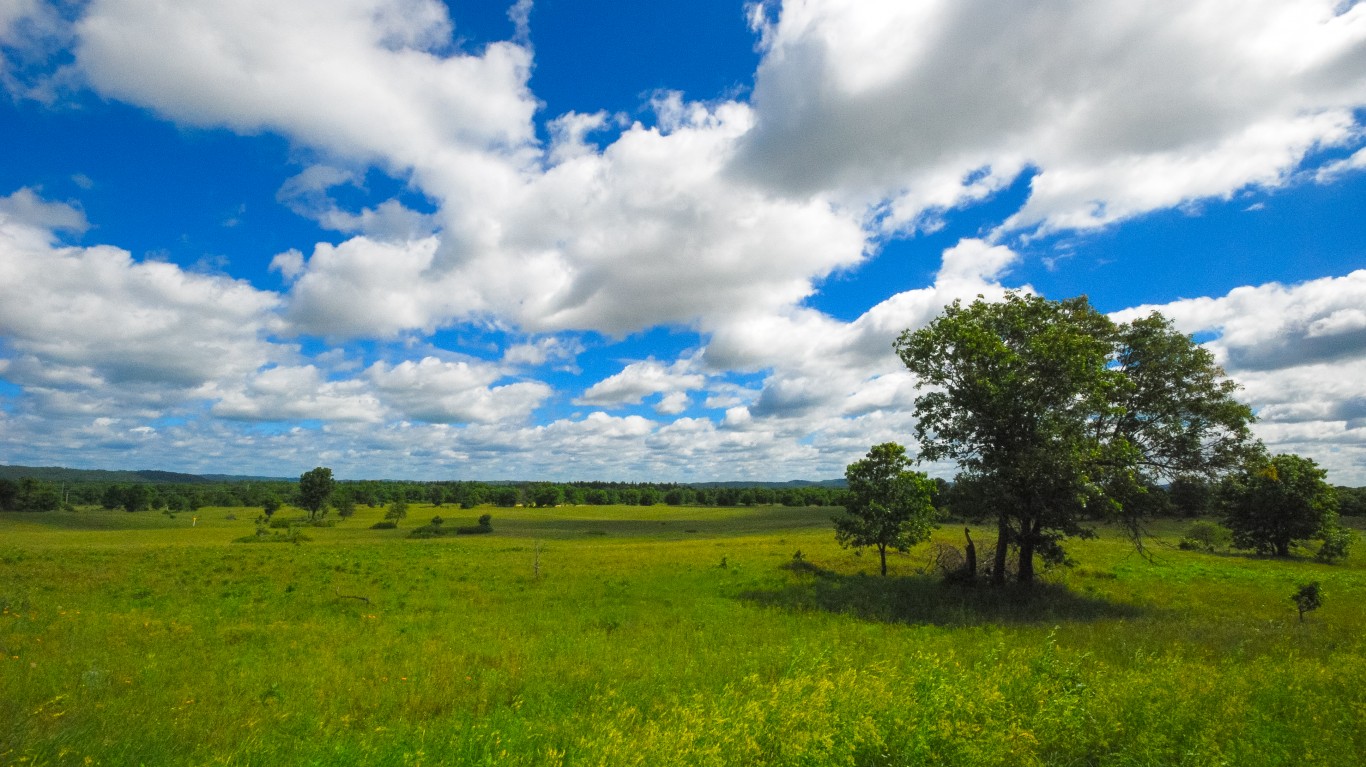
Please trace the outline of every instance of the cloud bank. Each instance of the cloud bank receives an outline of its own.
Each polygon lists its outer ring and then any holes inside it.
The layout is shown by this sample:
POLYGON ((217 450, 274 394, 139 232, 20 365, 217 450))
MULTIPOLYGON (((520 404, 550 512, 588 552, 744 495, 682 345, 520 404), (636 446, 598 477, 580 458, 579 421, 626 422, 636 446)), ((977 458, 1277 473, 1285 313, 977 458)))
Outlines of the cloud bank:
MULTIPOLYGON (((445 5, 434 0, 369 0, 220 3, 196 0, 94 0, 71 14, 32 0, 0 10, 3 86, 17 99, 86 93, 136 106, 179 126, 285 136, 303 167, 280 170, 280 203, 341 238, 236 257, 270 263, 282 288, 135 258, 116 244, 79 245, 88 225, 78 207, 22 188, 0 201, 0 377, 15 387, 0 415, 0 439, 16 461, 72 462, 100 445, 122 445, 146 465, 255 471, 327 461, 349 475, 684 479, 834 475, 875 441, 909 439, 914 383, 890 351, 898 332, 925 324, 949 301, 1031 287, 1010 276, 1022 245, 1050 234, 1116 227, 1147 213, 1306 183, 1331 184, 1360 170, 1366 88, 1366 6, 1326 0, 1138 4, 1065 0, 1004 6, 979 0, 898 3, 797 0, 751 5, 750 22, 762 55, 749 94, 699 101, 660 91, 634 120, 605 112, 546 115, 530 85, 535 65, 533 6, 516 4, 516 38, 467 47, 445 5), (879 296, 848 321, 812 308, 826 280, 856 272, 890 243, 937 231, 953 212, 991 199, 1025 179, 1024 201, 982 232, 944 248, 930 284, 879 296), (579 356, 663 327, 696 339, 677 358, 623 356, 614 371, 579 374, 579 356), (373 168, 401 182, 403 198, 343 203, 373 168), (463 332, 492 334, 495 349, 481 357, 442 347, 444 337, 463 332)), ((1344 480, 1366 482, 1362 446, 1363 272, 1291 285, 1260 285, 1156 307, 1208 342, 1260 412, 1263 439, 1317 458, 1344 480)))

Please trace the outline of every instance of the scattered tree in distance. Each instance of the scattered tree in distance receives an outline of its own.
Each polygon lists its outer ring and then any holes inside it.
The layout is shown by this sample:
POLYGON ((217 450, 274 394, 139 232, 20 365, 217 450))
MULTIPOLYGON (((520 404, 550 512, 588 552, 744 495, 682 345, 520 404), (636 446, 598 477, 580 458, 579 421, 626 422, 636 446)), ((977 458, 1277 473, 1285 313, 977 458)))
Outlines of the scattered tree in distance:
POLYGON ((317 467, 300 475, 299 486, 299 505, 308 512, 308 521, 315 521, 321 518, 326 512, 326 505, 335 487, 335 482, 330 468, 317 467))

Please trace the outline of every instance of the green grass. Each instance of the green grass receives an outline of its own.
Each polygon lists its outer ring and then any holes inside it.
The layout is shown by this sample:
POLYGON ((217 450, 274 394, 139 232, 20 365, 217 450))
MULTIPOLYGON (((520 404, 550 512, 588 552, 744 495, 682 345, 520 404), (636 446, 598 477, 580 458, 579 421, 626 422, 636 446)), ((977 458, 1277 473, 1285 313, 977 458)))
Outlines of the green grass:
MULTIPOLYGON (((1117 533, 1068 547, 1080 566, 1048 573, 1032 592, 946 586, 918 573, 929 561, 926 546, 891 560, 891 578, 876 576, 876 556, 859 557, 834 545, 829 509, 726 509, 603 507, 462 510, 414 506, 398 530, 370 530, 384 510, 365 508, 333 528, 307 528, 312 541, 296 546, 231 544, 252 531, 254 511, 213 509, 177 516, 98 511, 0 516, 0 765, 604 764, 1343 765, 1366 753, 1366 566, 1359 550, 1345 566, 1176 551, 1182 525, 1162 527, 1145 560, 1117 533), (485 510, 493 515, 494 534, 408 541, 407 532, 439 513, 451 526, 470 524, 485 510), (1308 579, 1322 582, 1325 604, 1300 625, 1289 595, 1308 579), (812 567, 785 568, 799 548, 812 567)), ((959 543, 948 526, 941 540, 959 543)))

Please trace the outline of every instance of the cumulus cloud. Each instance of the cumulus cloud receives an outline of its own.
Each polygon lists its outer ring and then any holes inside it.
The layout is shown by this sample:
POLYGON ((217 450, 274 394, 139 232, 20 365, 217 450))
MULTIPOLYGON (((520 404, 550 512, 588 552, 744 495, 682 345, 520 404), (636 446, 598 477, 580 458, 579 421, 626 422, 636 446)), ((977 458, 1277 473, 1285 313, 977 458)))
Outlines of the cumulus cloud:
POLYGON ((530 51, 514 43, 492 43, 477 55, 448 50, 452 27, 444 4, 431 0, 311 0, 287 3, 253 0, 228 4, 177 0, 94 0, 77 23, 76 57, 80 70, 95 88, 110 96, 148 106, 175 120, 194 125, 227 127, 247 133, 275 129, 339 156, 376 160, 395 170, 440 164, 452 155, 494 147, 513 150, 534 140, 530 119, 536 104, 525 85, 530 73, 530 51))
POLYGON ((666 365, 651 359, 626 365, 621 371, 592 385, 581 396, 574 400, 575 404, 611 407, 639 404, 644 397, 656 394, 683 395, 683 399, 673 398, 671 407, 685 401, 687 392, 702 388, 706 377, 694 371, 695 364, 692 359, 681 359, 670 365, 666 365))
POLYGON ((516 382, 498 386, 490 386, 505 376, 496 366, 461 361, 443 361, 433 357, 426 357, 418 361, 405 361, 395 365, 377 363, 366 370, 366 376, 389 405, 397 410, 402 418, 435 423, 485 423, 522 421, 552 393, 551 387, 541 382, 516 382))
POLYGON ((1234 380, 1243 386, 1243 398, 1256 410, 1261 421, 1255 430, 1274 452, 1297 452, 1314 457, 1331 470, 1336 481, 1362 481, 1362 461, 1366 456, 1366 413, 1361 382, 1366 374, 1366 318, 1360 307, 1366 306, 1366 269, 1340 277, 1326 278, 1290 285, 1276 283, 1238 288, 1221 297, 1182 300, 1163 305, 1138 307, 1114 314, 1116 319, 1127 320, 1156 310, 1172 320, 1181 331, 1209 338, 1203 345, 1212 350, 1234 380))
POLYGON ((1288 4, 1275 0, 1229 3, 1214 0, 1169 4, 1117 4, 1071 0, 1003 6, 986 0, 903 3, 844 3, 837 0, 797 0, 783 3, 776 17, 754 15, 766 51, 755 84, 756 127, 744 138, 743 163, 751 175, 779 188, 801 192, 839 188, 855 196, 897 199, 890 225, 910 226, 928 210, 952 207, 988 193, 1028 167, 1034 170, 1028 202, 1007 224, 1025 229, 1090 228, 1202 197, 1225 197, 1249 185, 1272 187, 1282 184, 1311 150, 1351 142, 1357 134, 1353 111, 1366 101, 1366 6, 1323 0, 1288 4))
POLYGON ((211 409, 214 414, 224 418, 251 421, 317 420, 375 422, 381 419, 380 403, 372 393, 365 391, 360 381, 328 381, 319 369, 312 365, 272 367, 252 376, 241 389, 222 392, 211 409))
POLYGON ((1161 312, 1187 333, 1218 332, 1218 337, 1206 343, 1230 371, 1273 370, 1366 357, 1366 315, 1360 307, 1366 306, 1366 270, 1359 270, 1342 277, 1324 278, 1294 285, 1274 283, 1237 288, 1223 297, 1185 300, 1159 306, 1141 306, 1115 315, 1124 319, 1153 309, 1161 312))
POLYGON ((52 228, 84 230, 84 217, 75 208, 42 201, 26 189, 0 200, 0 331, 17 357, 9 363, 5 375, 20 385, 33 385, 36 390, 61 390, 74 397, 77 390, 100 400, 119 392, 141 401, 164 401, 187 397, 213 380, 249 373, 282 353, 265 339, 281 326, 274 314, 279 296, 226 277, 185 272, 173 264, 135 261, 126 251, 106 246, 61 247, 52 228))

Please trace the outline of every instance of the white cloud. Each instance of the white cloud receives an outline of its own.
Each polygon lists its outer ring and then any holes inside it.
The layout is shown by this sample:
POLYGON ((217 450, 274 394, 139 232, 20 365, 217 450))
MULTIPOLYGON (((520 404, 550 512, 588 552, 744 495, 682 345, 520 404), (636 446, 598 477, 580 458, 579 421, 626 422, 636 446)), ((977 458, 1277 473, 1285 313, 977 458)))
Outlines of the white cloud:
POLYGON ((1222 297, 1183 300, 1160 306, 1141 306, 1115 315, 1123 320, 1154 309, 1161 312, 1187 333, 1218 331, 1218 338, 1207 343, 1231 372, 1250 370, 1271 370, 1366 357, 1366 319, 1360 307, 1366 306, 1366 270, 1359 270, 1342 277, 1320 279, 1289 286, 1276 283, 1238 288, 1222 297))
POLYGON ((323 420, 337 422, 355 421, 372 423, 381 420, 382 413, 378 399, 358 381, 330 381, 313 365, 271 367, 256 374, 240 389, 221 392, 212 409, 213 414, 223 418, 252 421, 323 420))
POLYGON ((508 365, 523 366, 538 366, 551 362, 567 364, 574 373, 578 371, 573 366, 574 359, 584 351, 584 345, 578 339, 549 336, 523 343, 509 344, 503 353, 503 362, 508 365))
POLYGON ((43 202, 25 190, 0 200, 0 333, 17 356, 7 374, 18 384, 80 390, 100 400, 121 391, 142 402, 188 397, 198 388, 217 379, 245 374, 284 354, 264 339, 281 326, 273 314, 279 297, 225 277, 190 273, 168 263, 134 261, 126 251, 110 247, 60 247, 51 228, 84 229, 84 216, 67 206, 43 202))
POLYGON ((1273 452, 1296 452, 1311 457, 1330 470, 1330 481, 1361 484, 1366 478, 1366 391, 1361 382, 1366 379, 1366 317, 1359 308, 1366 305, 1366 269, 1342 277, 1317 279, 1293 285, 1271 284, 1238 288, 1221 297, 1181 300, 1166 305, 1137 307, 1112 316, 1123 321, 1158 310, 1185 333, 1215 336, 1204 343, 1243 388, 1242 398, 1256 410, 1261 421, 1253 428, 1273 452))
POLYGON ((70 39, 69 27, 55 7, 42 0, 8 0, 0 5, 0 87, 13 96, 48 101, 53 100, 60 84, 50 71, 50 60, 70 39))
POLYGON ((1315 177, 1317 182, 1323 184, 1332 183, 1345 174, 1355 171, 1366 170, 1366 148, 1362 148, 1344 159, 1328 163, 1316 172, 1315 177))
POLYGON ((1226 197, 1247 185, 1281 185, 1311 149, 1350 142, 1357 135, 1352 111, 1366 102, 1366 6, 1355 4, 1340 13, 1338 0, 1296 2, 1201 0, 1179 4, 1117 4, 1077 0, 1003 5, 985 0, 943 0, 915 3, 845 3, 838 0, 790 0, 774 22, 760 22, 766 52, 755 83, 756 129, 744 138, 744 160, 752 175, 784 189, 803 191, 841 189, 859 198, 898 198, 894 223, 904 226, 929 211, 977 198, 1028 166, 1037 169, 1028 203, 1010 222, 1010 227, 1087 228, 1203 197, 1226 197))
POLYGON ((655 411, 662 415, 677 415, 687 410, 691 405, 691 399, 687 393, 682 391, 675 391, 663 395, 654 407, 655 411))
POLYGON ((459 152, 524 146, 534 140, 530 119, 536 104, 525 86, 530 72, 530 52, 511 43, 490 44, 478 55, 447 51, 452 27, 444 5, 434 0, 305 0, 287 3, 259 0, 228 3, 181 0, 94 0, 77 24, 76 63, 93 86, 108 96, 146 105, 177 121, 204 126, 225 126, 245 133, 276 129, 340 156, 379 160, 395 171, 441 163, 459 152))
POLYGON ((89 224, 83 212, 71 204, 45 201, 30 188, 21 188, 7 197, 0 198, 0 220, 13 227, 25 227, 28 231, 28 240, 35 238, 51 243, 56 241, 55 232, 66 232, 78 235, 83 234, 88 228, 89 224))
POLYGON ((437 423, 509 423, 523 420, 553 392, 549 386, 540 382, 518 382, 497 386, 491 385, 505 376, 497 366, 462 361, 443 361, 433 357, 426 357, 418 361, 405 361, 395 365, 376 363, 366 371, 366 377, 373 383, 381 397, 405 419, 437 423))
MULTIPOLYGON (((581 396, 574 400, 575 404, 605 407, 617 407, 640 403, 644 397, 656 394, 683 394, 686 402, 686 392, 701 388, 705 383, 705 377, 694 370, 695 364, 692 359, 681 359, 669 366, 651 359, 626 365, 621 371, 592 385, 581 396)), ((676 404, 680 401, 676 398, 672 401, 676 404)))

